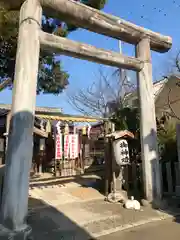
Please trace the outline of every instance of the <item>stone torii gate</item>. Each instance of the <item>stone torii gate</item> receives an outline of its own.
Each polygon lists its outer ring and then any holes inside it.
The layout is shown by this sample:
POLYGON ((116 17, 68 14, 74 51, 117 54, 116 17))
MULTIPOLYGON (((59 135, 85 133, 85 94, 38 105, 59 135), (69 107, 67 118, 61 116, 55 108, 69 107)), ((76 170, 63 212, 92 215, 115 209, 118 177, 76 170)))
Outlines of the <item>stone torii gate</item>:
POLYGON ((157 144, 155 111, 153 95, 152 67, 151 58, 151 49, 158 52, 166 52, 171 48, 172 42, 171 38, 138 26, 119 18, 94 9, 71 0, 12 0, 6 1, 13 7, 19 5, 20 7, 19 34, 16 61, 12 109, 12 115, 6 160, 6 165, 3 194, 1 212, 1 228, 5 228, 14 233, 20 234, 25 240, 30 231, 25 222, 28 206, 28 195, 29 173, 32 156, 32 140, 34 115, 36 98, 36 90, 40 47, 44 49, 57 52, 61 54, 121 68, 133 70, 137 72, 141 119, 141 142, 144 184, 145 196, 148 201, 152 201, 157 198, 161 199, 161 192, 157 144), (98 48, 85 44, 59 37, 41 31, 42 9, 50 16, 55 17, 77 26, 101 34, 127 42, 136 46, 136 58, 125 56, 119 53, 98 48))

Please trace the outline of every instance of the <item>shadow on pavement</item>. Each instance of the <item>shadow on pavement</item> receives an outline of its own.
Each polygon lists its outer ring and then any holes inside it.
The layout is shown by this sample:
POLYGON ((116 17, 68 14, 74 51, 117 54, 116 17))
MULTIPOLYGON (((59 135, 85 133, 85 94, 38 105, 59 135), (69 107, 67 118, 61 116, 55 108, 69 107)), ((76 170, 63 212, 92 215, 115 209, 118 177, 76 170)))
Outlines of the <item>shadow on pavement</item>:
POLYGON ((87 240, 95 240, 88 232, 78 225, 78 223, 74 222, 62 213, 53 207, 47 204, 40 200, 32 198, 29 198, 29 213, 27 219, 27 223, 31 226, 33 231, 32 230, 34 240, 47 240, 51 239, 52 240, 61 240, 59 239, 68 240, 87 240))

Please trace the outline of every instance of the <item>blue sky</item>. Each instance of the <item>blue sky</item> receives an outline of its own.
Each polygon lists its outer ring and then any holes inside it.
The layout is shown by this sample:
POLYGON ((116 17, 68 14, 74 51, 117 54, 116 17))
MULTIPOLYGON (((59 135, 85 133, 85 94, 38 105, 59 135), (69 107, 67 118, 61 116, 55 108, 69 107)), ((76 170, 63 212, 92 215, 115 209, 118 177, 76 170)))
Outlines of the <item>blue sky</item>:
MULTIPOLYGON (((104 10, 106 12, 115 15, 139 25, 172 37, 173 39, 173 47, 169 52, 164 54, 152 53, 153 67, 153 72, 154 80, 160 79, 162 75, 167 73, 168 66, 171 64, 173 58, 180 47, 180 24, 179 20, 180 8, 180 3, 176 0, 153 0, 149 1, 143 0, 128 0, 124 1, 116 0, 109 0, 104 10)), ((48 95, 43 95, 37 96, 37 106, 61 107, 65 113, 78 114, 67 102, 67 93, 76 91, 87 87, 96 80, 95 77, 100 65, 68 57, 61 56, 63 67, 65 70, 69 72, 70 76, 68 89, 58 96, 48 95)), ((113 39, 83 30, 78 30, 69 35, 69 38, 99 47, 116 51, 118 51, 118 41, 113 39)), ((11 103, 11 99, 12 95, 10 90, 6 90, 1 93, 0 103, 11 103)), ((127 44, 123 44, 123 52, 128 55, 134 55, 134 48, 127 44)), ((104 67, 105 71, 113 71, 113 68, 108 67, 104 67)))

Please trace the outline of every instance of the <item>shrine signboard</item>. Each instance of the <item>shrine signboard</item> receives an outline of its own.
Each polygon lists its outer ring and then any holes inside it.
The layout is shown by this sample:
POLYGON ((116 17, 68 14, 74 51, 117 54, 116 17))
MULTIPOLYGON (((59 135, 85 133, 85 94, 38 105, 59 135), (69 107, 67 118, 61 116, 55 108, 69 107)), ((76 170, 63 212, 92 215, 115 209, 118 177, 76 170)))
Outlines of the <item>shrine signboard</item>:
POLYGON ((113 142, 113 146, 115 158, 117 164, 121 166, 124 165, 126 165, 130 163, 130 159, 129 152, 128 143, 126 139, 118 139, 113 142))

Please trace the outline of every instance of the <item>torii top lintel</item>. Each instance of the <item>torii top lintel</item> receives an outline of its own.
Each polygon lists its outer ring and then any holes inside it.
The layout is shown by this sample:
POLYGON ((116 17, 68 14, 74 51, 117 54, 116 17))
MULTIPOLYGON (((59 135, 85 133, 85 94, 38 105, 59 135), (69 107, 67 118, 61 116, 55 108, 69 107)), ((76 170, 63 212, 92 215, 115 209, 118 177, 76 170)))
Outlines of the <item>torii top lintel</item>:
MULTIPOLYGON (((142 38, 146 37, 150 38, 151 49, 158 52, 167 52, 171 48, 172 44, 172 37, 166 36, 160 34, 136 25, 117 17, 92 8, 80 3, 76 2, 72 0, 39 0, 43 7, 43 10, 49 15, 53 17, 59 18, 62 20, 75 25, 75 26, 87 29, 91 31, 115 38, 131 44, 137 44, 142 38)), ((9 8, 14 9, 19 9, 21 5, 25 0, 0 0, 4 2, 9 8)))

